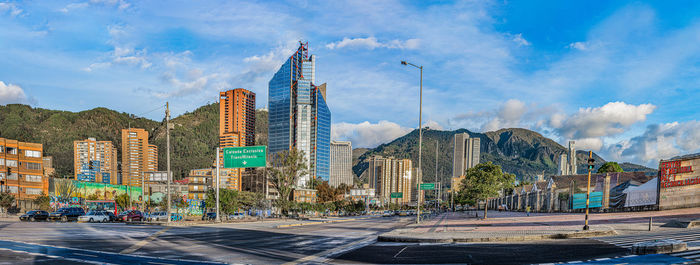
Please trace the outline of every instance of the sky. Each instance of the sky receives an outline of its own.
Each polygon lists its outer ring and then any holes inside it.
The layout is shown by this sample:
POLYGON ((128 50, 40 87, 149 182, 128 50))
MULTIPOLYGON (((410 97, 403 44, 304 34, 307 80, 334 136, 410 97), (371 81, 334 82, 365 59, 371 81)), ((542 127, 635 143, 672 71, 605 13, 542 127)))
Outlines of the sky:
POLYGON ((353 147, 373 147, 394 139, 418 127, 419 69, 399 64, 403 60, 423 66, 423 122, 429 128, 447 130, 465 128, 479 133, 512 127, 532 129, 562 144, 575 139, 579 150, 593 150, 607 160, 638 163, 656 168, 659 160, 700 151, 700 21, 700 1, 302 1, 142 1, 120 0, 61 1, 0 1, 0 104, 21 103, 43 108, 76 111, 104 107, 157 120, 163 119, 162 110, 152 111, 169 101, 174 117, 217 100, 219 91, 242 87, 257 93, 257 108, 267 108, 268 81, 301 41, 309 43, 310 53, 316 56, 316 82, 327 83, 327 101, 332 113, 332 139, 352 141, 353 147))

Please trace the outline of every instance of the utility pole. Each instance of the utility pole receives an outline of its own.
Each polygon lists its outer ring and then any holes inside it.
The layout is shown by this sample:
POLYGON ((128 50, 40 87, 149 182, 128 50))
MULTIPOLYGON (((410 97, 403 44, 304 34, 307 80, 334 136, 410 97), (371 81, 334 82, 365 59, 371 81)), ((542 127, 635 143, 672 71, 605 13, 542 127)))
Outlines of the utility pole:
POLYGON ((219 189, 220 165, 220 147, 217 147, 216 156, 216 181, 215 185, 216 193, 216 222, 221 222, 220 213, 219 189))
POLYGON ((435 181, 437 182, 439 183, 438 193, 438 199, 437 197, 438 204, 438 208, 440 208, 440 202, 442 201, 441 192, 441 186, 442 182, 441 180, 438 182, 438 155, 439 142, 440 141, 436 140, 436 147, 435 166, 435 181))
POLYGON ((588 230, 590 229, 588 224, 589 214, 590 193, 590 184, 591 172, 594 166, 594 161, 595 161, 592 157, 592 151, 589 151, 588 168, 588 177, 586 191, 587 191, 586 196, 586 205, 585 220, 585 224, 583 228, 583 230, 588 230))
POLYGON ((170 165, 170 125, 169 121, 170 119, 169 102, 166 102, 166 157, 167 163, 166 161, 167 167, 167 188, 166 186, 167 192, 167 223, 171 223, 171 183, 172 177, 170 165))
POLYGON ((423 194, 423 190, 420 189, 420 185, 422 182, 422 86, 423 66, 418 66, 414 64, 405 61, 401 61, 401 65, 409 65, 420 69, 420 82, 419 113, 419 141, 418 145, 419 153, 417 173, 417 184, 418 196, 417 200, 418 202, 416 219, 416 223, 420 223, 420 207, 422 202, 423 194))

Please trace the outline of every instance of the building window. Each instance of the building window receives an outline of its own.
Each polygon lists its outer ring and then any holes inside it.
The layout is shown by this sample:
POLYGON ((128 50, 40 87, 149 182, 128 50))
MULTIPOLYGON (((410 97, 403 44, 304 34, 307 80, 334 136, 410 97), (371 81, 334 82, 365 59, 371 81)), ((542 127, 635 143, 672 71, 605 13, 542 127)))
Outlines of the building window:
POLYGON ((28 182, 40 182, 42 181, 42 177, 41 176, 33 175, 25 175, 25 180, 28 182))
POLYGON ((0 166, 4 166, 5 162, 5 160, 1 158, 0 159, 0 166))
POLYGON ((42 189, 34 188, 25 188, 25 193, 28 195, 41 195, 42 193, 42 189))
POLYGON ((41 157, 41 153, 40 151, 26 150, 25 151, 25 156, 28 157, 40 158, 41 157))
POLYGON ((17 165, 17 160, 6 160, 6 166, 9 167, 17 167, 18 163, 17 165))
POLYGON ((4 153, 4 146, 0 146, 0 153, 4 153))
POLYGON ((16 155, 17 153, 17 148, 7 147, 6 150, 8 154, 16 155))
POLYGON ((18 178, 18 174, 14 172, 9 174, 7 179, 10 180, 17 180, 18 178))
POLYGON ((8 187, 10 193, 18 193, 18 187, 16 186, 7 186, 7 189, 8 187))
POLYGON ((25 168, 29 170, 41 170, 41 164, 39 163, 24 162, 25 168))

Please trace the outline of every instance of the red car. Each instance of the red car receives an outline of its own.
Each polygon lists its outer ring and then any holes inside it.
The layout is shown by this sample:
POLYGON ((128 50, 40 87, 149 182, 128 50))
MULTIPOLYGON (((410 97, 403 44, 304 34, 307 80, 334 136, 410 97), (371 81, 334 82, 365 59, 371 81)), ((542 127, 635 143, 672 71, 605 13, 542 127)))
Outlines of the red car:
POLYGON ((132 211, 127 211, 123 212, 118 216, 118 220, 121 221, 127 222, 136 221, 141 221, 143 220, 143 216, 141 212, 137 210, 130 210, 132 211))

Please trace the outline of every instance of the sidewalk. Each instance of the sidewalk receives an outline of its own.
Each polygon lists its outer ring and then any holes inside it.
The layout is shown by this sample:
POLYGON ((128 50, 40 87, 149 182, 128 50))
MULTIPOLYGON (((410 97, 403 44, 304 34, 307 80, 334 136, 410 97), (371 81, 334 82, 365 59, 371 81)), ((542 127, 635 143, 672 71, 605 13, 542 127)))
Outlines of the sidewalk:
MULTIPOLYGON (((648 231, 649 217, 653 217, 653 230, 677 230, 681 228, 660 227, 665 223, 672 220, 685 219, 700 219, 700 208, 691 208, 663 211, 610 213, 598 213, 589 215, 589 222, 590 230, 582 231, 585 215, 578 213, 533 213, 528 217, 524 212, 507 212, 489 211, 487 220, 474 218, 474 212, 448 212, 419 224, 412 224, 379 236, 379 241, 412 242, 439 242, 443 243, 458 242, 520 241, 565 238, 592 237, 619 234, 628 234, 648 231)), ((483 216, 483 212, 479 211, 479 217, 483 216)))

